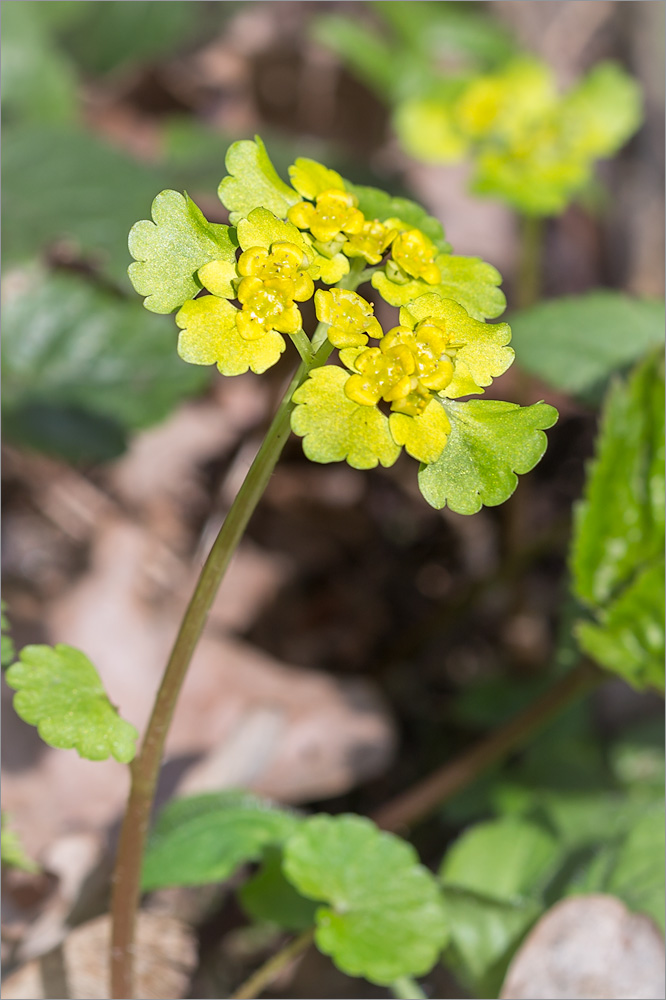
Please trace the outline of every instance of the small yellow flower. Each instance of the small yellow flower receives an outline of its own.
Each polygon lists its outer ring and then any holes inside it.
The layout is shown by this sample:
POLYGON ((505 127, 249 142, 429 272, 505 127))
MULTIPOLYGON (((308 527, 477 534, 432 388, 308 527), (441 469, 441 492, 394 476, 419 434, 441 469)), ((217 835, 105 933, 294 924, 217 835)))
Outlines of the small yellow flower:
POLYGON ((425 319, 412 330, 402 326, 395 327, 382 338, 379 345, 359 353, 352 364, 355 371, 345 385, 344 390, 349 399, 364 405, 376 405, 380 399, 390 403, 393 411, 413 416, 423 413, 435 393, 444 389, 451 383, 454 372, 453 360, 457 349, 443 327, 429 319, 425 319))
POLYGON ((379 263, 388 247, 397 235, 397 230, 389 228, 377 220, 372 221, 365 221, 363 227, 359 233, 350 235, 343 247, 343 252, 350 257, 363 257, 369 264, 374 265, 379 263))
POLYGON ((362 231, 365 221, 363 214, 357 209, 358 200, 353 194, 337 189, 330 189, 319 194, 316 199, 316 206, 304 201, 297 203, 288 210, 288 219, 300 229, 309 229, 317 241, 328 244, 343 234, 347 236, 358 234, 362 231))
POLYGON ((305 301, 313 295, 314 283, 305 270, 309 265, 309 261, 302 251, 291 242, 276 242, 270 247, 270 251, 258 246, 251 247, 242 253, 238 261, 238 272, 243 277, 255 277, 265 281, 276 279, 290 279, 294 284, 294 292, 292 298, 298 301, 305 301))
POLYGON ((394 262, 408 275, 414 278, 421 278, 429 284, 435 285, 441 281, 441 272, 436 263, 437 250, 431 240, 418 229, 402 231, 394 239, 392 245, 392 257, 394 262))
POLYGON ((383 332, 378 321, 374 316, 374 307, 354 291, 334 288, 329 291, 319 290, 315 293, 315 305, 317 317, 320 321, 329 324, 328 339, 338 349, 364 346, 368 341, 368 335, 377 339, 381 337, 383 332))
POLYGON ((242 278, 238 290, 238 298, 242 305, 242 310, 236 315, 236 325, 241 336, 248 340, 258 339, 271 331, 290 334, 300 329, 302 324, 302 318, 298 307, 294 304, 295 282, 289 278, 273 278, 265 281, 258 277, 250 276, 242 278))

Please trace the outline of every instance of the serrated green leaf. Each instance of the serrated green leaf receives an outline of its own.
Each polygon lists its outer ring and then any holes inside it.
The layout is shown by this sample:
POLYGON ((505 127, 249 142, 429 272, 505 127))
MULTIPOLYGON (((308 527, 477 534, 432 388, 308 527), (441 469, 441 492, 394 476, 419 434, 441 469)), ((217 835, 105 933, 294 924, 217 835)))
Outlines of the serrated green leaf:
POLYGON ((447 505, 457 513, 474 514, 484 505, 493 506, 503 503, 517 487, 517 475, 530 471, 542 457, 548 443, 544 431, 557 421, 557 410, 543 402, 524 407, 511 403, 492 400, 472 400, 461 402, 442 401, 451 425, 451 434, 439 461, 420 469, 419 486, 427 502, 438 509, 447 505))
POLYGON ((626 839, 620 847, 612 870, 605 887, 606 891, 618 896, 634 911, 648 914, 664 932, 664 892, 666 877, 664 869, 664 859, 666 847, 663 801, 658 801, 643 817, 634 824, 626 839))
POLYGON ((544 829, 531 822, 508 817, 478 824, 462 835, 447 851, 440 870, 440 876, 445 887, 460 889, 501 902, 515 903, 522 897, 536 897, 552 872, 557 859, 557 844, 555 838, 544 829))
POLYGON ((254 877, 244 884, 239 895, 244 910, 254 921, 267 922, 295 932, 304 930, 314 925, 317 904, 301 895, 285 877, 283 871, 283 855, 281 849, 269 847, 265 850, 262 867, 254 877))
POLYGON ((225 163, 229 176, 223 178, 218 189, 219 198, 230 212, 230 221, 234 225, 254 209, 260 207, 267 209, 279 218, 285 219, 289 208, 301 200, 300 195, 284 182, 277 173, 260 138, 256 135, 254 141, 242 140, 232 144, 227 151, 225 163))
POLYGON ((664 666, 665 647, 664 642, 665 621, 664 616, 664 562, 662 557, 641 571, 616 599, 599 612, 598 624, 581 620, 576 627, 576 635, 583 650, 597 662, 620 676, 638 690, 651 686, 663 692, 665 687, 664 666))
POLYGON ((16 832, 8 826, 8 816, 3 812, 1 818, 0 843, 0 860, 2 865, 31 873, 36 873, 40 871, 40 866, 31 858, 27 855, 16 832))
POLYGON ((291 418, 292 431, 303 438, 303 451, 310 460, 324 463, 346 460, 352 467, 360 469, 374 468, 378 463, 386 467, 391 466, 397 460, 400 449, 391 436, 388 419, 375 407, 356 404, 344 394, 344 385, 350 374, 338 366, 326 366, 314 369, 292 397, 296 405, 291 418))
POLYGON ((447 937, 447 925, 437 885, 430 872, 419 864, 414 848, 399 838, 381 831, 368 820, 358 816, 345 815, 333 817, 318 815, 305 821, 285 845, 284 871, 287 877, 303 895, 328 904, 317 909, 315 941, 322 952, 331 956, 340 969, 350 975, 363 977, 379 985, 388 985, 401 976, 426 974, 434 963, 447 937))
MULTIPOLYGON (((102 439, 91 441, 89 459, 112 457, 104 452, 106 438, 111 431, 111 445, 118 439, 122 451, 123 431, 142 427, 162 419, 183 398, 198 391, 207 383, 207 373, 182 364, 177 356, 168 321, 146 312, 137 300, 121 300, 73 275, 55 274, 50 276, 37 269, 22 276, 22 289, 4 296, 2 355, 3 379, 3 411, 8 435, 29 429, 30 413, 43 411, 54 431, 64 415, 77 413, 84 429, 87 421, 102 439)), ((50 441, 54 447, 67 446, 73 425, 65 419, 61 436, 50 441)))
POLYGON ((11 626, 8 618, 5 613, 6 609, 6 605, 3 600, 0 604, 0 625, 1 633, 0 640, 1 644, 0 655, 0 665, 4 668, 14 661, 15 657, 15 649, 13 641, 9 633, 11 626))
POLYGON ((439 220, 429 215, 422 206, 406 198, 394 197, 380 189, 356 185, 345 179, 345 188, 358 198, 358 207, 367 219, 383 222, 387 219, 397 218, 408 227, 421 230, 435 245, 438 250, 444 253, 450 251, 450 246, 446 240, 443 227, 439 220))
POLYGON ((103 760, 111 756, 123 763, 131 762, 136 752, 135 744, 138 734, 134 727, 120 718, 116 709, 108 699, 96 670, 86 655, 72 647, 60 644, 53 647, 42 645, 28 645, 21 650, 19 662, 10 667, 5 676, 9 686, 17 691, 13 702, 16 713, 25 721, 37 727, 40 737, 50 746, 66 749, 75 748, 81 757, 91 760, 103 760))
POLYGON ((205 884, 225 880, 242 864, 260 858, 265 847, 271 844, 280 844, 295 831, 299 822, 297 815, 277 808, 249 793, 232 790, 218 793, 210 793, 172 801, 162 811, 149 838, 142 869, 142 887, 147 890, 170 886, 205 884))
POLYGON ((664 302, 633 298, 621 292, 599 289, 582 295, 566 297, 544 302, 511 316, 512 342, 522 368, 560 390, 580 396, 584 396, 607 380, 609 376, 638 360, 651 348, 661 345, 664 335, 664 302))
POLYGON ((209 365, 216 364, 222 375, 233 376, 245 373, 249 369, 256 373, 262 373, 277 362, 286 346, 285 340, 278 332, 271 330, 257 340, 247 340, 241 336, 237 329, 235 320, 237 309, 225 299, 214 296, 207 296, 186 302, 176 315, 176 323, 182 330, 178 342, 178 353, 183 360, 196 365, 209 365))
POLYGON ((468 394, 482 392, 484 387, 490 385, 493 379, 504 373, 515 359, 513 349, 507 345, 511 338, 511 330, 507 323, 493 324, 483 323, 471 317, 461 305, 450 299, 443 299, 433 292, 421 296, 400 311, 400 323, 412 329, 422 320, 432 319, 446 330, 453 343, 458 345, 455 356, 453 379, 439 395, 452 399, 468 394))
POLYGON ((445 254, 437 257, 437 264, 441 272, 442 280, 440 284, 430 285, 421 279, 413 279, 402 285, 391 281, 383 271, 376 272, 372 278, 372 283, 386 301, 393 306, 408 306, 412 301, 425 294, 436 294, 444 299, 453 300, 462 306, 470 316, 477 320, 496 318, 505 310, 506 302, 504 294, 498 286, 502 279, 500 273, 491 265, 478 258, 457 256, 445 254))
POLYGON ((129 235, 129 250, 135 261, 127 271, 136 291, 145 297, 144 305, 150 312, 170 313, 200 291, 200 284, 196 278, 196 271, 214 259, 235 263, 235 245, 228 226, 209 223, 192 200, 176 191, 164 190, 154 200, 151 207, 153 221, 143 220, 134 224, 129 235))
POLYGON ((628 381, 616 383, 609 391, 603 408, 595 458, 589 468, 584 498, 576 510, 571 556, 574 589, 577 596, 591 607, 603 607, 634 574, 664 551, 664 376, 660 360, 653 358, 640 365, 628 381))

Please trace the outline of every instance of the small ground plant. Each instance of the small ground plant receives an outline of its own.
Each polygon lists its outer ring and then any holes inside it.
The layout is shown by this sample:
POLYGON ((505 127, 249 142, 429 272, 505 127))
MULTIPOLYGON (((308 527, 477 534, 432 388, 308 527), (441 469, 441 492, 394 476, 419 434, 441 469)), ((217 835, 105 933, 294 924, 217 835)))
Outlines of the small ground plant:
MULTIPOLYGON (((266 372, 289 350, 298 364, 275 416, 208 556, 181 625, 138 753, 137 734, 109 702, 94 667, 82 653, 66 645, 25 647, 7 673, 17 711, 51 746, 75 749, 92 761, 112 756, 131 767, 131 790, 120 839, 112 889, 111 997, 133 997, 133 933, 142 890, 223 880, 251 861, 261 865, 239 894, 249 917, 276 924, 298 936, 233 995, 255 997, 286 962, 313 942, 345 972, 389 988, 397 998, 424 996, 414 978, 428 974, 443 953, 472 989, 494 989, 511 948, 551 900, 578 846, 558 835, 556 812, 523 797, 520 809, 470 831, 446 854, 438 877, 422 865, 412 845, 388 830, 410 825, 451 791, 436 779, 376 821, 356 815, 300 815, 236 790, 173 801, 162 811, 145 845, 164 743, 188 667, 222 577, 260 499, 291 430, 302 439, 305 456, 316 462, 347 462, 356 469, 393 466, 403 450, 415 461, 419 488, 428 504, 466 514, 504 503, 542 456, 558 412, 542 401, 527 405, 475 398, 512 364, 509 325, 494 322, 506 307, 498 271, 480 259, 455 256, 440 224, 416 203, 351 183, 316 161, 298 158, 282 181, 259 138, 231 145, 219 191, 231 225, 210 224, 188 195, 166 190, 153 201, 152 220, 139 221, 130 233, 131 280, 153 313, 176 312, 179 356, 192 365, 215 365, 223 376, 266 372), (478 868, 478 858, 506 854, 508 843, 517 850, 503 880, 478 868), (385 329, 376 316, 368 288, 396 313, 385 329), (510 915, 498 939, 493 922, 502 907, 510 915), (304 313, 311 299, 318 323, 308 333, 304 313)), ((657 602, 663 535, 661 423, 657 405, 664 371, 652 355, 609 394, 596 460, 577 517, 571 562, 580 620, 575 628, 582 651, 638 688, 664 686, 657 602)), ((583 661, 468 764, 463 783, 523 740, 553 714, 596 684, 602 672, 583 661)), ((623 894, 633 889, 626 849, 593 842, 605 859, 587 885, 623 894)), ((635 816, 655 842, 654 795, 638 802, 635 816)), ((654 911, 654 899, 638 898, 635 908, 654 911)))

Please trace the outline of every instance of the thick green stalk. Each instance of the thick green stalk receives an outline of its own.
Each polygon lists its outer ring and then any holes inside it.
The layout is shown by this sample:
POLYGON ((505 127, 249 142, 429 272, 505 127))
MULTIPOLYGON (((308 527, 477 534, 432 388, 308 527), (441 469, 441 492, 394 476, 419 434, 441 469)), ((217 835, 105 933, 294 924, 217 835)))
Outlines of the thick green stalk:
POLYGON ((544 219, 538 216, 522 215, 520 219, 520 256, 518 266, 516 296, 516 305, 522 309, 528 308, 537 302, 541 296, 543 272, 544 228, 544 219))

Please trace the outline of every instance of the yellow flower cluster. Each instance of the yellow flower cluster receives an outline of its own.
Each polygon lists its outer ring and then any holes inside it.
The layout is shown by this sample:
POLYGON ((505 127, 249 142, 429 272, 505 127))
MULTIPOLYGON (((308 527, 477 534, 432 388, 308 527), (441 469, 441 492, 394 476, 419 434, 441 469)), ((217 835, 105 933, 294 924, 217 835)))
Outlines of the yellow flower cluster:
POLYGON ((373 306, 355 292, 338 289, 316 292, 315 303, 318 319, 329 324, 328 337, 333 345, 343 350, 341 356, 352 372, 344 387, 344 392, 349 399, 362 405, 375 406, 382 400, 391 404, 391 410, 413 416, 423 413, 435 392, 445 389, 453 379, 455 355, 459 346, 442 323, 429 317, 420 321, 413 330, 405 326, 397 326, 384 335, 378 320, 373 316, 373 306), (366 348, 369 336, 379 340, 379 345, 366 348))
POLYGON ((302 251, 294 244, 287 242, 276 242, 267 250, 261 247, 251 247, 241 254, 237 266, 241 279, 236 293, 241 306, 236 316, 236 325, 239 333, 245 340, 257 340, 272 330, 288 334, 296 333, 302 327, 302 318, 296 302, 305 301, 312 296, 314 289, 313 281, 304 269, 308 262, 302 251))

